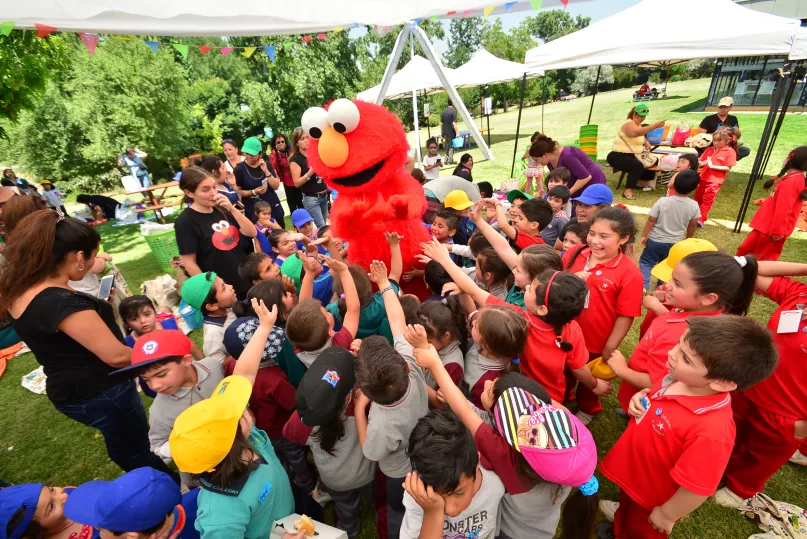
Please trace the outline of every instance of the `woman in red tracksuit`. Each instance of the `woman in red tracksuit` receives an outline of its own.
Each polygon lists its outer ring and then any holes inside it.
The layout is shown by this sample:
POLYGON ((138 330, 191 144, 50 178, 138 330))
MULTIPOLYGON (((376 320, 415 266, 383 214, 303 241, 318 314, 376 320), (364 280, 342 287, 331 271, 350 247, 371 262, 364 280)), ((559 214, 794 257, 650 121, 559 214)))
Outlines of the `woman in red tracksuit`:
POLYGON ((773 187, 769 197, 765 199, 750 223, 752 230, 736 252, 739 257, 751 253, 759 260, 775 261, 779 258, 786 240, 792 234, 801 211, 802 206, 807 197, 805 174, 807 170, 807 146, 801 146, 792 151, 788 156, 779 175, 766 182, 763 187, 767 189, 773 187))

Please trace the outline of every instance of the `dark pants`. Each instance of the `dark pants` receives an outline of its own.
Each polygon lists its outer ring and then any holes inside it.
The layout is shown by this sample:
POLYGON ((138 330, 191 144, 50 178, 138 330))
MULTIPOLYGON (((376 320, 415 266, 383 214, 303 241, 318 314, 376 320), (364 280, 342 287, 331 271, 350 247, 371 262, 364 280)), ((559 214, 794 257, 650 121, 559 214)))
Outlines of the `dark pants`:
POLYGON ((750 155, 751 151, 751 150, 748 146, 744 145, 740 145, 737 150, 737 161, 738 161, 750 155))
POLYGON ((54 405, 57 410, 72 419, 100 431, 104 439, 110 459, 126 472, 142 467, 149 467, 170 474, 178 484, 180 476, 170 470, 160 458, 151 452, 148 435, 149 427, 143 402, 138 394, 133 380, 128 380, 76 403, 54 405))
POLYGON ((667 258, 670 250, 674 243, 664 243, 658 242, 648 239, 647 244, 642 253, 639 260, 639 267, 642 273, 644 281, 644 289, 649 290, 650 286, 651 270, 656 264, 667 258))
POLYGON ((403 503, 403 496, 405 491, 403 484, 406 478, 389 478, 385 475, 379 469, 376 476, 376 498, 377 528, 379 539, 399 539, 401 527, 405 511, 403 503))
POLYGON ((361 497, 364 497, 373 507, 375 504, 375 483, 372 482, 359 488, 345 491, 336 491, 327 487, 323 482, 322 489, 330 495, 334 503, 334 509, 336 514, 337 528, 345 531, 351 539, 357 536, 361 530, 361 522, 360 507, 361 497))
POLYGON ((645 170, 642 162, 638 159, 636 155, 630 153, 612 152, 608 154, 606 159, 609 165, 618 171, 622 171, 627 173, 625 189, 634 189, 638 187, 638 182, 641 180, 649 181, 653 179, 654 173, 645 170))
POLYGON ((303 197, 301 189, 299 187, 289 186, 284 184, 284 188, 286 195, 286 199, 290 214, 297 209, 303 208, 303 197))
POLYGON ((308 516, 315 521, 324 522, 325 518, 323 509, 308 493, 292 482, 291 483, 291 488, 294 500, 295 508, 295 513, 308 516))
POLYGON ((306 448, 283 437, 271 439, 271 442, 279 460, 288 473, 290 480, 297 485, 307 493, 313 490, 316 486, 317 480, 315 475, 309 466, 306 456, 306 448))
POLYGON ((453 158, 454 152, 453 140, 457 135, 450 133, 442 133, 443 138, 444 142, 444 147, 446 154, 446 164, 453 164, 454 162, 453 158))

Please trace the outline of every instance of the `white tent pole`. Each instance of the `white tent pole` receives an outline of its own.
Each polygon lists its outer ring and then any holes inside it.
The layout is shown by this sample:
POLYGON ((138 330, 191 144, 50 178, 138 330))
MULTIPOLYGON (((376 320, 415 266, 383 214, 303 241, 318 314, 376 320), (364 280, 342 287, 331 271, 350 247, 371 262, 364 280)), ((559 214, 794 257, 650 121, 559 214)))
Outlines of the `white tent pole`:
POLYGON ((495 159, 492 153, 483 138, 454 86, 449 82, 442 65, 438 59, 434 50, 430 42, 422 29, 417 26, 413 26, 411 30, 413 35, 418 39, 425 55, 432 65, 450 99, 457 107, 459 112, 475 141, 477 145, 481 150, 486 159, 491 160, 495 159))
POLYGON ((378 96, 375 101, 377 105, 382 105, 393 76, 394 75, 404 47, 406 40, 410 33, 409 27, 404 26, 398 36, 392 53, 384 74, 378 96))
MULTIPOLYGON (((421 148, 421 142, 419 128, 419 115, 417 95, 417 90, 413 88, 412 95, 412 106, 414 123, 414 127, 416 138, 416 150, 415 154, 416 158, 416 166, 419 167, 422 161, 421 148)), ((415 50, 414 46, 415 42, 415 38, 413 33, 409 31, 410 39, 409 41, 410 45, 410 55, 413 60, 415 56, 415 50)))

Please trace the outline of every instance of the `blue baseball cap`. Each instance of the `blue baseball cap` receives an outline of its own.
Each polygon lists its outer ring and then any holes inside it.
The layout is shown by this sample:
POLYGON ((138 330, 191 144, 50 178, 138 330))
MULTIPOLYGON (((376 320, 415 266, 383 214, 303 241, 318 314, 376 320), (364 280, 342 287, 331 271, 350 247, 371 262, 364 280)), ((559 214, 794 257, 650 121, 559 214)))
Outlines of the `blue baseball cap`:
POLYGON ((143 467, 129 472, 113 481, 91 481, 76 488, 70 495, 64 507, 64 514, 68 518, 82 524, 104 529, 125 532, 139 532, 153 527, 164 521, 166 517, 181 501, 180 487, 167 474, 148 467, 143 467))
POLYGON ((0 491, 0 539, 21 539, 26 529, 31 522, 37 507, 43 484, 39 483, 33 483, 7 487, 0 491), (24 509, 24 517, 13 529, 8 530, 8 524, 12 518, 20 509, 24 509))
POLYGON ((581 196, 574 199, 576 201, 588 205, 594 205, 603 204, 612 205, 614 200, 612 192, 608 186, 604 184, 594 184, 585 188, 581 196))
POLYGON ((292 216, 291 217, 293 225, 298 228, 314 220, 310 213, 305 209, 301 208, 292 212, 292 216))

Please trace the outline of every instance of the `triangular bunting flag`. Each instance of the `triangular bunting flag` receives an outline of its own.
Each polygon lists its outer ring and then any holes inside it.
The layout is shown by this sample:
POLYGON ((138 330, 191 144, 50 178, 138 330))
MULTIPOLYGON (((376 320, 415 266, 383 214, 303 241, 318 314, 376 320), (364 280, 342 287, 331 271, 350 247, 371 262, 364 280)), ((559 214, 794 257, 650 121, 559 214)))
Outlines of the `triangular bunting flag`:
POLYGON ((430 21, 433 22, 434 22, 438 19, 439 15, 440 14, 435 14, 430 17, 430 21))
POLYGON ((569 0, 561 0, 562 5, 563 3, 564 9, 568 8, 568 4, 569 0))
POLYGON ((322 41, 326 40, 327 38, 327 34, 325 33, 319 33, 318 35, 317 33, 317 38, 322 41))
POLYGON ((303 36, 302 41, 307 44, 308 43, 312 40, 311 36, 305 35, 307 36, 303 36))
POLYGON ((264 46, 265 51, 270 60, 270 61, 274 63, 276 58, 276 47, 273 45, 269 46, 264 46))
POLYGON ((100 37, 96 34, 86 33, 79 33, 79 37, 85 45, 90 55, 94 56, 97 46, 100 37))
POLYGON ((284 49, 289 49, 293 47, 294 45, 294 43, 292 42, 288 42, 284 43, 284 49))
POLYGON ((533 10, 537 10, 541 9, 543 1, 544 0, 530 0, 531 6, 533 10))
POLYGON ((37 31, 36 37, 40 38, 44 38, 57 30, 57 28, 51 26, 35 23, 35 27, 37 31))
POLYGON ((509 3, 505 3, 504 6, 505 14, 511 8, 517 4, 519 2, 507 2, 509 3))
POLYGON ((354 22, 352 27, 350 28, 358 28, 360 26, 358 22, 354 22))
POLYGON ((234 49, 234 47, 224 47, 220 49, 221 54, 225 56, 229 55, 234 49))
POLYGON ((484 8, 483 13, 484 17, 488 17, 492 12, 495 8, 497 6, 488 6, 484 8))
POLYGON ((131 40, 131 38, 125 37, 116 36, 112 35, 114 36, 109 36, 112 37, 114 39, 122 41, 127 41, 131 40))
POLYGON ((257 47, 252 46, 254 47, 244 47, 244 49, 242 53, 241 51, 241 55, 247 58, 249 58, 253 55, 257 48, 257 47))
POLYGON ((415 24, 419 24, 423 19, 424 18, 417 18, 414 20, 415 24))
POLYGON ((7 22, 0 23, 0 34, 5 35, 9 35, 15 24, 13 21, 5 21, 7 22))
POLYGON ((214 47, 208 46, 199 46, 199 49, 202 54, 205 54, 209 52, 214 47))
POLYGON ((187 60, 189 47, 185 44, 180 44, 172 43, 172 46, 182 55, 185 60, 187 60))
POLYGON ((155 41, 146 40, 145 43, 146 44, 152 49, 154 53, 157 53, 159 42, 155 41))
POLYGON ((343 31, 343 27, 339 26, 332 31, 335 32, 341 32, 343 31))
POLYGON ((447 12, 448 17, 449 16, 454 15, 457 13, 454 9, 454 11, 451 11, 447 12))
POLYGON ((466 11, 463 11, 462 16, 463 20, 465 18, 470 14, 472 10, 465 10, 466 11))

